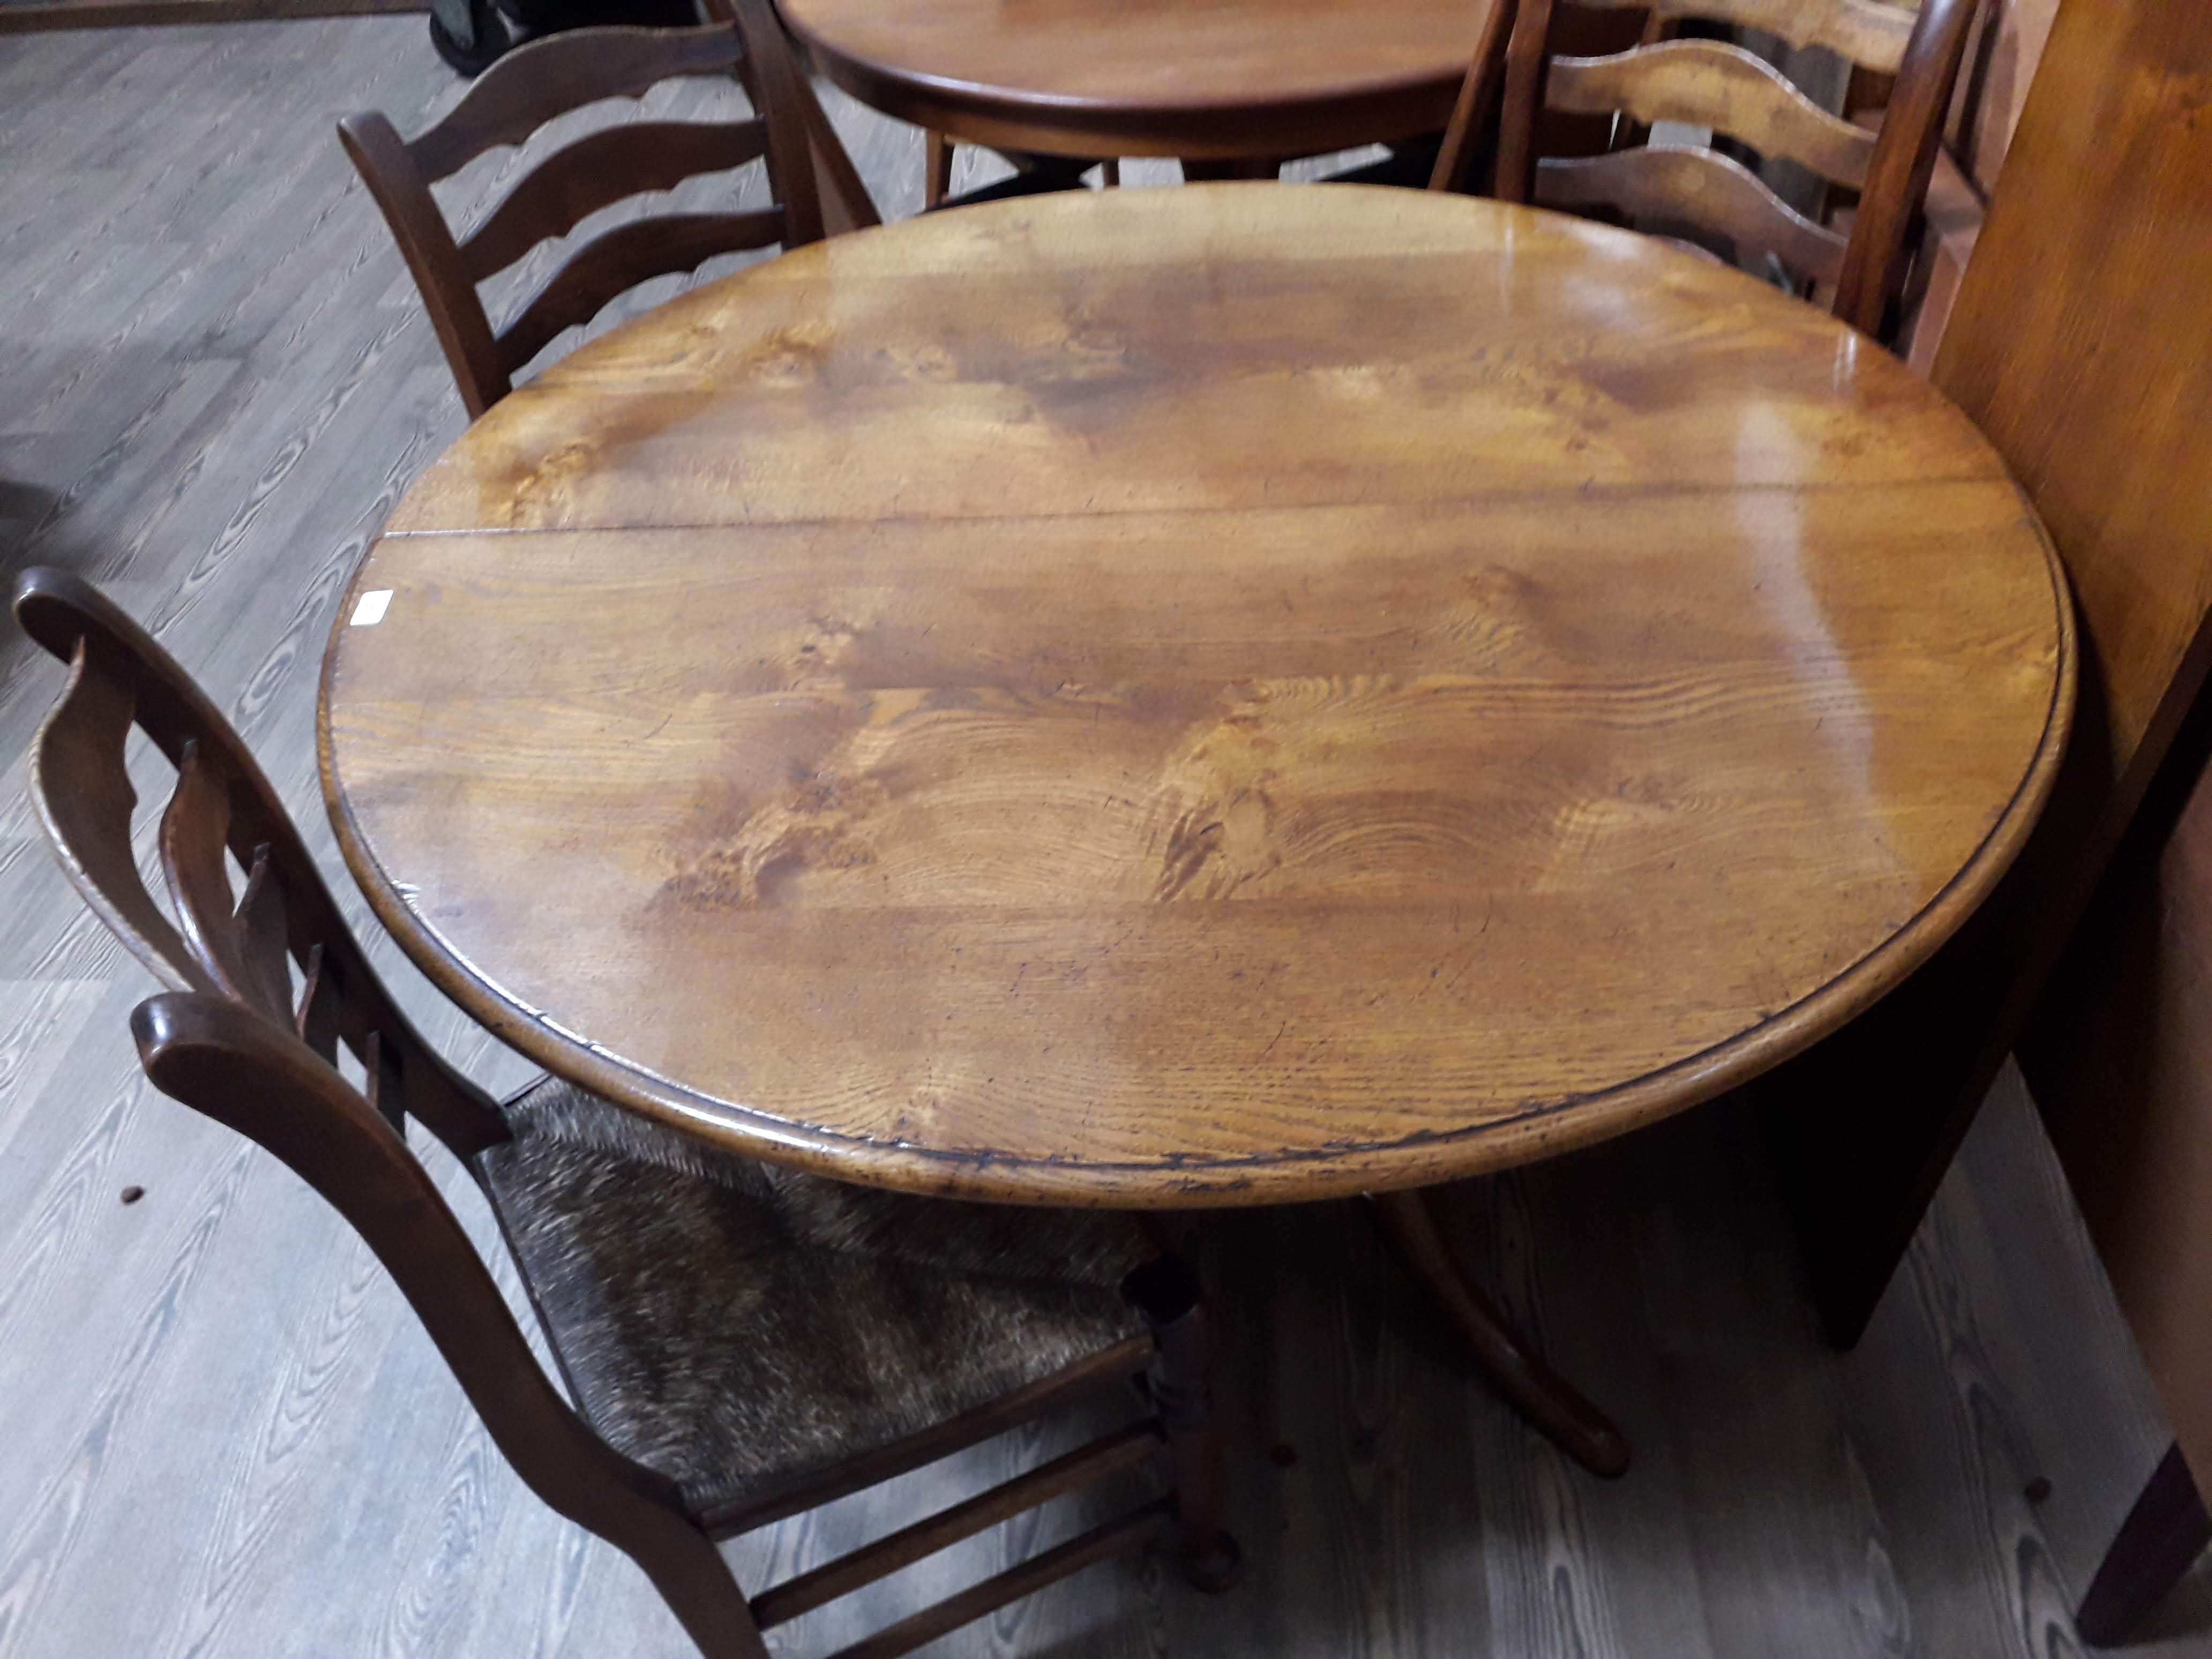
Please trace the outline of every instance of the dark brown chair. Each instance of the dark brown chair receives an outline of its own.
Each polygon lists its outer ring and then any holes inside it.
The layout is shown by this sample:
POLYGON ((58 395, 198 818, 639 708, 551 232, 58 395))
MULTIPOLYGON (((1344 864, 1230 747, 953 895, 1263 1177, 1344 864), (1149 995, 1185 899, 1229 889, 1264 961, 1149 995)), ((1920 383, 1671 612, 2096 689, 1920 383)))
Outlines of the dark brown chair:
POLYGON ((806 114, 813 95, 797 74, 781 33, 757 0, 738 0, 734 21, 684 30, 609 28, 570 32, 530 44, 499 60, 438 123, 406 142, 380 112, 357 113, 339 122, 340 138, 386 220, 416 280, 471 419, 509 392, 514 375, 568 329, 586 323, 619 295, 654 276, 690 270, 718 254, 819 240, 823 228, 806 114), (633 122, 606 127, 572 142, 526 176, 458 243, 429 189, 489 149, 522 143, 552 118, 601 100, 635 96, 672 77, 735 76, 757 112, 733 122, 633 122), (597 236, 576 252, 495 333, 477 288, 550 239, 566 235, 590 214, 642 192, 671 189, 688 179, 738 167, 764 157, 775 202, 752 211, 661 215, 625 222, 597 236))
POLYGON ((781 1170, 693 1142, 549 1077, 496 1103, 445 1063, 411 1028, 374 977, 265 776, 206 696, 137 625, 84 582, 37 568, 17 580, 13 607, 24 630, 71 668, 66 690, 35 739, 30 793, 70 879, 167 991, 138 1007, 132 1024, 147 1073, 161 1091, 262 1144, 319 1191, 362 1235, 402 1288, 505 1456, 545 1503, 633 1557, 707 1656, 764 1659, 761 1632, 1043 1502, 1173 1450, 1182 1486, 842 1650, 848 1657, 902 1653, 1080 1567, 1179 1527, 1187 1571, 1212 1589, 1234 1577, 1236 1547, 1218 1528, 1218 1445, 1206 1420, 1202 1313, 1188 1269, 1150 1249, 1135 1223, 1107 1214, 1030 1211, 890 1194, 781 1170), (747 1600, 714 1542, 884 1480, 1034 1418, 1073 1395, 1142 1376, 1150 1407, 1133 1421, 1053 1462, 747 1600), (460 1158, 489 1200, 568 1388, 565 1400, 538 1365, 486 1267, 406 1140, 411 1116, 460 1158), (174 915, 150 893, 134 859, 125 744, 134 725, 177 769, 155 837, 174 915))
MULTIPOLYGON (((1829 292, 1836 317, 1875 334, 1901 282, 1907 232, 1925 194, 1975 0, 1926 0, 1917 8, 1870 0, 1659 0, 1643 45, 1593 58, 1555 55, 1553 29, 1570 0, 1522 0, 1508 47, 1496 188, 1501 199, 1659 222, 1727 240, 1739 258, 1773 256, 1796 282, 1829 292), (1731 139, 1762 157, 1791 160, 1857 199, 1849 235, 1796 212, 1743 162, 1708 148, 1635 143, 1601 155, 1550 158, 1539 154, 1544 112, 1616 118, 1615 135, 1640 139, 1653 122, 1683 123, 1731 139), (1872 131, 1821 110, 1762 58, 1721 40, 1660 38, 1685 15, 1767 31, 1796 46, 1824 46, 1864 70, 1896 79, 1879 128, 1872 131)), ((1649 0, 1577 0, 1577 9, 1613 11, 1649 0)), ((1463 97, 1455 123, 1479 118, 1478 101, 1463 97)), ((1447 154, 1466 150, 1467 135, 1447 133, 1447 154)))

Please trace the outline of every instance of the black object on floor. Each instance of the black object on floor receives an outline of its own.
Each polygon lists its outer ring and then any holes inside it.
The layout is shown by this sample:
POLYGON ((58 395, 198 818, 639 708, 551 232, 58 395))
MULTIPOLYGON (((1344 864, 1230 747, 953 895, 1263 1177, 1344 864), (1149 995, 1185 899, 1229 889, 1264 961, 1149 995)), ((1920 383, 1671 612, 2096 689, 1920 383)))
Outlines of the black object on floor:
POLYGON ((429 29, 433 46, 446 63, 464 76, 473 78, 511 49, 542 35, 588 27, 686 27, 695 26, 700 19, 693 0, 432 0, 429 29))

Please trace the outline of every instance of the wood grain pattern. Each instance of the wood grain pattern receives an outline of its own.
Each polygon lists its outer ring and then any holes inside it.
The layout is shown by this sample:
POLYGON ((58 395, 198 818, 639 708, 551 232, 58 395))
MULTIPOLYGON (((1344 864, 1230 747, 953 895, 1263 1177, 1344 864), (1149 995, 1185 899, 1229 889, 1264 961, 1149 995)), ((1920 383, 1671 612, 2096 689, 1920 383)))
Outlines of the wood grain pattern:
POLYGON ((1381 0, 1352 9, 1328 0, 1190 0, 1133 9, 1091 0, 1041 0, 1015 7, 988 0, 784 0, 780 10, 829 79, 863 101, 912 123, 974 143, 1054 155, 1220 158, 1304 155, 1439 131, 1497 11, 1510 10, 1510 0, 1381 0))
POLYGON ((1247 1201, 1415 1182, 1548 1154, 1705 1097, 1862 1007, 1969 910, 2033 815, 2066 720, 2065 611, 2039 532, 1972 430, 1903 369, 1786 296, 1603 228, 1421 192, 1224 187, 1010 204, 830 243, 689 297, 558 367, 471 431, 393 517, 369 560, 354 591, 394 593, 386 622, 335 632, 325 696, 325 769, 349 860, 425 969, 526 1052, 693 1131, 890 1183, 1036 1200, 1247 1201))

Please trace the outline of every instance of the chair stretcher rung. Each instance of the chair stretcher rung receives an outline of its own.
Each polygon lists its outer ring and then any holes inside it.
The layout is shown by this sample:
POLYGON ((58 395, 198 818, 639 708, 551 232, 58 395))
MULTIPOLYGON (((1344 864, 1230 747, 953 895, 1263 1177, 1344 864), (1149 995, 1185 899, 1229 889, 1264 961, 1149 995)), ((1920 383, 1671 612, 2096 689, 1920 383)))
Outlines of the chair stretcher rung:
POLYGON ((1175 1499, 1164 1497, 1038 1555, 841 1650, 830 1659, 892 1659, 1103 1559, 1121 1552, 1174 1522, 1175 1499))
POLYGON ((1146 1459, 1164 1443, 1158 1419, 1147 1419, 1096 1441, 762 1593, 750 1601, 753 1617, 763 1631, 778 1626, 1024 1511, 1146 1459))

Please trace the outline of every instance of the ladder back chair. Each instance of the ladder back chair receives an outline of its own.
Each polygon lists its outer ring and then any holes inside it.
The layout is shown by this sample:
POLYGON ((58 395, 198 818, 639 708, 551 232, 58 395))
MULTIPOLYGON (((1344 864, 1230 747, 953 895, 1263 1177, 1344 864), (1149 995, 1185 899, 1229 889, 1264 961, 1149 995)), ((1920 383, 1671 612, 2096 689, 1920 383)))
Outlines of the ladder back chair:
POLYGON ((1237 1576, 1237 1547, 1218 1528, 1219 1443, 1207 1417, 1203 1312, 1194 1275, 1123 1216, 983 1206, 878 1192, 772 1167, 691 1141, 549 1077, 497 1103, 444 1062, 400 1013, 371 970, 272 787, 235 732, 166 652, 99 592, 64 572, 33 568, 17 579, 13 609, 25 631, 70 669, 66 687, 34 741, 30 793, 67 873, 94 910, 167 989, 137 1009, 132 1025, 147 1074, 161 1091, 262 1145, 310 1184, 356 1229, 400 1287, 504 1456, 547 1505, 629 1554, 708 1659, 765 1659, 760 1634, 1014 1516, 1169 1453, 1178 1482, 1114 1518, 841 1650, 844 1659, 899 1655, 1087 1565, 1163 1534, 1178 1534, 1188 1577, 1221 1589, 1237 1576), (715 1542, 890 1479, 1033 1419, 1079 1395, 1135 1378, 1149 1404, 1133 1421, 992 1489, 747 1598, 721 1559, 715 1542), (489 1270, 406 1139, 410 1117, 448 1147, 486 1195, 566 1386, 566 1398, 538 1364, 489 1270), (169 903, 156 900, 135 858, 126 743, 135 726, 176 771, 152 836, 169 903))
MULTIPOLYGON (((1876 335, 1899 286, 1910 226, 1924 198, 1976 0, 1925 0, 1917 8, 1877 0, 1658 0, 1641 45, 1597 58, 1557 56, 1551 48, 1553 24, 1571 0, 1522 0, 1508 46, 1497 189, 1504 200, 1663 221, 1730 240, 1740 256, 1773 256, 1794 280, 1831 292, 1833 315, 1876 335), (1741 161, 1705 147, 1638 143, 1601 155, 1565 158, 1539 155, 1540 119, 1546 112, 1617 118, 1616 134, 1641 139, 1655 122, 1681 123, 1733 139, 1764 157, 1792 161, 1857 200, 1849 234, 1799 214, 1741 161), (1822 110, 1766 61, 1742 47, 1715 40, 1666 38, 1681 18, 1692 17, 1769 32, 1794 46, 1821 46, 1895 83, 1878 129, 1873 131, 1822 110)), ((1571 0, 1581 10, 1618 11, 1632 0, 1571 0)))
POLYGON ((592 28, 550 36, 504 56, 433 126, 404 142, 381 112, 355 113, 338 123, 340 139, 380 210, 410 268, 472 420, 508 393, 515 374, 567 330, 588 322, 621 294, 655 276, 690 270, 718 254, 817 241, 823 229, 806 111, 813 95, 797 74, 781 31, 755 0, 738 0, 732 21, 685 29, 592 28), (605 99, 640 97, 660 82, 685 77, 735 77, 750 96, 755 114, 738 121, 641 121, 606 126, 573 141, 529 173, 458 242, 430 189, 490 149, 521 144, 553 118, 605 99), (643 192, 670 190, 689 179, 736 168, 764 159, 774 201, 750 210, 655 215, 621 224, 586 242, 495 332, 477 289, 548 240, 566 236, 591 214, 643 192))

